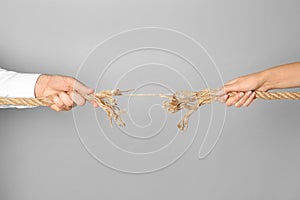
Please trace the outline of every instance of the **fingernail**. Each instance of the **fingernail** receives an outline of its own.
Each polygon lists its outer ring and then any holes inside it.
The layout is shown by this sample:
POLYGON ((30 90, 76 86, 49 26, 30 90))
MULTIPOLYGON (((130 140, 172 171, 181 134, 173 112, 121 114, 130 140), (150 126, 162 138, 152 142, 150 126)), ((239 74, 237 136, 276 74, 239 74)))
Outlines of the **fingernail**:
POLYGON ((252 92, 253 91, 248 91, 246 95, 249 96, 250 96, 250 95, 252 92))
POLYGON ((244 92, 240 92, 242 93, 239 93, 239 97, 242 97, 244 94, 244 92))

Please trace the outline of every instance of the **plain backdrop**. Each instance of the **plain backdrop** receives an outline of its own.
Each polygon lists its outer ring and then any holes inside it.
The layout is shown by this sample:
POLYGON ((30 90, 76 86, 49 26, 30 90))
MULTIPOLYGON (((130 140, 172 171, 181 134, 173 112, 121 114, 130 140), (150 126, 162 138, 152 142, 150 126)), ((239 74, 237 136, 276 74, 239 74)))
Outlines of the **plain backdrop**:
MULTIPOLYGON (((258 100, 247 108, 227 108, 226 120, 220 140, 216 147, 206 159, 200 161, 197 156, 202 137, 197 137, 190 149, 176 162, 169 167, 153 173, 137 175, 122 173, 106 167, 93 159, 80 142, 74 123, 72 112, 57 113, 46 108, 40 108, 20 110, 16 109, 0 109, 0 199, 6 200, 65 199, 182 199, 207 199, 211 200, 228 199, 299 199, 300 159, 299 102, 285 101, 267 102, 258 100)), ((94 47, 99 43, 112 35, 128 29, 148 26, 163 27, 177 30, 191 36, 205 47, 219 67, 223 80, 227 81, 236 77, 281 64, 300 60, 300 1, 294 0, 228 0, 224 1, 220 0, 154 0, 150 1, 140 0, 51 0, 29 0, 25 1, 9 0, 0 0, 0 66, 7 69, 25 72, 59 74, 75 76, 80 65, 94 47)))

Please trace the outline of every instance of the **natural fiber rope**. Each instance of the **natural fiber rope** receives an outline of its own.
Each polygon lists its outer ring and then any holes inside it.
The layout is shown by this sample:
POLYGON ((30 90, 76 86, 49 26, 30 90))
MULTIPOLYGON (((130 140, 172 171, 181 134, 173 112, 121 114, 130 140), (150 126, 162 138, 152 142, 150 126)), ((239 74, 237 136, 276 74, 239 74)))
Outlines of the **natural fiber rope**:
MULTIPOLYGON (((190 116, 202 105, 211 103, 216 100, 217 100, 216 89, 212 90, 208 89, 197 92, 187 91, 180 91, 173 94, 166 95, 166 94, 149 93, 147 94, 125 94, 131 90, 126 91, 122 91, 118 90, 104 90, 98 93, 91 94, 82 96, 88 101, 95 101, 106 113, 112 125, 112 119, 120 126, 125 126, 125 124, 120 116, 123 112, 119 108, 115 99, 114 96, 156 96, 169 99, 169 101, 163 101, 163 107, 167 109, 171 113, 175 113, 180 110, 187 109, 188 111, 184 116, 182 120, 178 124, 178 129, 185 130, 188 126, 188 121, 190 116)), ((0 105, 30 106, 51 106, 53 102, 51 97, 43 98, 10 98, 0 97, 0 105)), ((300 100, 300 92, 268 92, 254 91, 256 94, 255 98, 267 100, 300 100)), ((231 92, 227 94, 230 96, 234 96, 238 93, 234 92, 231 92)))

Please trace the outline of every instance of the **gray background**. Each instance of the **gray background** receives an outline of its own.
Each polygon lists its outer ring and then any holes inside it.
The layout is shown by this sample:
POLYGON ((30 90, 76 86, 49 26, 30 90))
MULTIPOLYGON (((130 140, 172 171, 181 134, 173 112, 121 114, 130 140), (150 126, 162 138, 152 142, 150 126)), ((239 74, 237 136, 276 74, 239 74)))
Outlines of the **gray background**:
MULTIPOLYGON (((257 101, 247 109, 228 108, 222 138, 212 153, 204 160, 198 160, 197 156, 200 142, 198 137, 192 146, 181 159, 171 166, 155 173, 136 175, 120 173, 103 166, 92 158, 85 150, 79 140, 74 124, 72 112, 55 113, 45 108, 24 110, 10 109, 1 109, 0 114, 0 199, 170 199, 295 199, 299 199, 300 136, 298 129, 298 113, 299 102, 284 101, 280 102, 269 102, 257 101)), ((127 29, 145 26, 156 26, 172 28, 188 34, 205 46, 218 65, 225 81, 241 75, 257 71, 271 66, 299 60, 300 32, 300 2, 295 0, 284 1, 264 0, 241 1, 236 0, 220 1, 111 1, 66 1, 40 1, 36 0, 22 1, 0 0, 0 65, 5 68, 25 72, 33 72, 63 74, 75 76, 78 68, 91 49, 97 44, 111 35, 127 29)))

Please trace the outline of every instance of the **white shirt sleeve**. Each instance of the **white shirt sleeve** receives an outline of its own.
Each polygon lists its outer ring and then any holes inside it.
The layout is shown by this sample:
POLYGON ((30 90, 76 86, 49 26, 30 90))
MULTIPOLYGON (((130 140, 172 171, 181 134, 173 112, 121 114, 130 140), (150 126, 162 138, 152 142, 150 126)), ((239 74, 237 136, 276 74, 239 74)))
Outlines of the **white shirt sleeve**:
MULTIPOLYGON (((36 82, 40 74, 19 73, 11 71, 7 71, 3 69, 0 68, 0 96, 3 97, 10 97, 31 98, 35 98, 35 92, 34 94, 35 86, 36 82)), ((29 107, 22 106, 0 105, 0 108, 12 108, 10 107, 19 108, 27 108, 29 107)))

